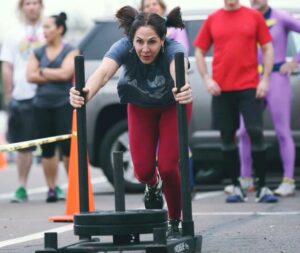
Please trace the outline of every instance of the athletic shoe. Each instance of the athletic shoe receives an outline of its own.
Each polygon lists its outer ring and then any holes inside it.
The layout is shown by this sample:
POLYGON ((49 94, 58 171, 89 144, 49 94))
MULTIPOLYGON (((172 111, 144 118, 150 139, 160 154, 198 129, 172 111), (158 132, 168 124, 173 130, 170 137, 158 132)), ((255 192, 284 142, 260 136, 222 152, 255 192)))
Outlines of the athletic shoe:
POLYGON ((224 193, 228 195, 232 194, 233 193, 234 185, 228 185, 224 187, 224 193))
POLYGON ((256 198, 256 202, 263 203, 273 203, 278 202, 278 199, 268 187, 262 187, 257 193, 256 198))
POLYGON ((50 188, 47 194, 46 202, 49 203, 53 202, 57 202, 58 200, 57 194, 55 190, 50 188))
POLYGON ((28 200, 28 196, 25 188, 23 187, 19 187, 16 191, 13 198, 11 199, 11 203, 19 203, 26 202, 28 200))
POLYGON ((65 193, 59 186, 55 186, 55 191, 57 195, 58 200, 65 200, 66 198, 65 193))
POLYGON ((239 177, 240 184, 243 190, 244 190, 248 192, 253 192, 255 191, 254 182, 253 178, 251 177, 241 177, 240 179, 239 177))
POLYGON ((162 187, 162 181, 159 175, 158 177, 158 181, 156 185, 152 187, 148 185, 146 185, 145 189, 144 200, 145 208, 148 209, 161 209, 163 208, 163 204, 162 187))
POLYGON ((285 177, 282 182, 276 190, 274 190, 274 194, 283 197, 295 195, 295 188, 296 190, 295 180, 290 178, 287 178, 285 177))
MULTIPOLYGON (((253 192, 255 191, 254 182, 252 177, 243 177, 245 178, 240 177, 239 179, 241 187, 244 191, 249 192, 253 192)), ((234 186, 233 185, 229 185, 224 188, 225 195, 226 194, 232 194, 234 186)))
POLYGON ((180 231, 179 226, 181 222, 180 220, 170 220, 169 219, 168 224, 167 239, 176 239, 181 236, 181 235, 180 231))
POLYGON ((241 188, 242 187, 236 186, 234 187, 233 188, 233 192, 228 196, 227 197, 225 201, 228 203, 236 203, 245 202, 247 199, 246 195, 241 188))

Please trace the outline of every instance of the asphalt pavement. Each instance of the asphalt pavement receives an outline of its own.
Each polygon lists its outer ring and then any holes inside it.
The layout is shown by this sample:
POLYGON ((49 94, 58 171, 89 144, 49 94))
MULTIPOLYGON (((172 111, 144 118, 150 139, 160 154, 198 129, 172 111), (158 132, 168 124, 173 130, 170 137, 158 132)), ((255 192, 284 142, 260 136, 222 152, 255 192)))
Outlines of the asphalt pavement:
MULTIPOLYGON (((202 253, 252 253, 256 252, 271 253, 300 253, 300 191, 293 197, 283 198, 276 204, 260 204, 255 202, 253 193, 249 194, 248 202, 237 204, 226 204, 224 200, 225 196, 222 191, 198 191, 192 203, 195 232, 203 236, 202 253)), ((47 188, 45 186, 45 181, 40 164, 35 163, 31 171, 28 184, 29 202, 20 204, 12 204, 9 200, 16 186, 17 176, 15 165, 11 162, 8 168, 0 171, 0 253, 31 253, 43 248, 43 235, 45 231, 58 232, 59 247, 65 246, 78 241, 78 237, 74 236, 72 223, 60 223, 47 221, 49 217, 64 214, 66 205, 65 201, 50 204, 45 202, 47 188)), ((91 168, 91 178, 93 182, 94 200, 97 210, 114 210, 114 196, 113 189, 98 169, 91 168)), ((138 209, 143 208, 143 194, 126 194, 126 209, 138 209)), ((66 188, 67 177, 61 163, 59 182, 62 187, 66 188)))

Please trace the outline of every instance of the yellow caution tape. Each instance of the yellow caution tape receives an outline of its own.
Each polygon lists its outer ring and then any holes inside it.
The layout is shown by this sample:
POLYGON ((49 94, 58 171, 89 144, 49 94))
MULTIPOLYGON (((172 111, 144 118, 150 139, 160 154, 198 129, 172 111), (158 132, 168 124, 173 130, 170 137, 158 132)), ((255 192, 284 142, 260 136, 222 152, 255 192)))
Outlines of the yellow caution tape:
POLYGON ((0 145, 0 152, 6 151, 10 152, 31 147, 41 145, 55 142, 69 139, 73 136, 76 136, 77 134, 78 133, 74 132, 71 134, 67 134, 50 137, 33 140, 26 141, 22 142, 14 143, 10 144, 0 145))

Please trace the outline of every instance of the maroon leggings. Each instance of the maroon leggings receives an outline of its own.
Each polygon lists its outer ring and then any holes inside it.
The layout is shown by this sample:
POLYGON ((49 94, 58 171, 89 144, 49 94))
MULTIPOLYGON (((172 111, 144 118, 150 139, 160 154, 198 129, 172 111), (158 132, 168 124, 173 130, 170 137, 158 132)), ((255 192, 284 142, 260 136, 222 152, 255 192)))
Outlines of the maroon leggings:
MULTIPOLYGON (((132 104, 128 104, 128 117, 129 139, 131 153, 133 161, 135 175, 139 181, 152 186, 156 184, 157 180, 157 168, 163 182, 163 190, 167 203, 170 219, 179 219, 181 216, 181 194, 179 168, 178 169, 179 154, 177 124, 177 117, 176 104, 168 106, 153 108, 140 107, 132 104)), ((191 103, 186 106, 188 122, 190 121, 192 109, 191 103)))

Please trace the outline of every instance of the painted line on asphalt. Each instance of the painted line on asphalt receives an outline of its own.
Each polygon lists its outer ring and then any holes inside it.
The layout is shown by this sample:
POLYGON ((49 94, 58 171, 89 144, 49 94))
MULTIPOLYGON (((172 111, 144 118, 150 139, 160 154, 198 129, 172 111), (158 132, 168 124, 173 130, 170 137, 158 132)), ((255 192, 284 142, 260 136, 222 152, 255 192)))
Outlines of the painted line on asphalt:
MULTIPOLYGON (((36 188, 28 189, 27 192, 29 196, 32 195, 38 194, 45 193, 48 191, 48 187, 38 187, 36 188)), ((104 177, 99 177, 91 179, 91 184, 94 185, 107 182, 107 181, 106 177, 102 176, 104 177)), ((0 200, 4 200, 13 198, 14 192, 11 192, 9 193, 4 193, 0 194, 0 200)), ((65 190, 67 187, 67 183, 65 183, 61 185, 61 188, 65 190)))
POLYGON ((30 241, 44 238, 44 233, 51 232, 55 232, 59 234, 73 230, 73 224, 72 224, 52 229, 37 233, 13 239, 0 242, 0 248, 6 247, 12 245, 23 243, 30 241))
POLYGON ((300 211, 295 211, 285 212, 281 211, 283 212, 193 212, 193 215, 196 216, 293 216, 300 215, 300 211))
POLYGON ((207 198, 219 196, 224 194, 224 192, 222 191, 212 191, 214 192, 202 193, 198 193, 194 196, 193 201, 194 201, 207 198))
MULTIPOLYGON (((66 232, 73 230, 73 224, 70 224, 70 225, 59 227, 29 235, 26 236, 13 239, 0 242, 0 248, 6 247, 12 245, 23 243, 30 241, 44 238, 44 233, 49 232, 63 233, 66 232)), ((28 194, 31 195, 47 192, 48 188, 46 187, 37 187, 39 188, 35 188, 28 190, 28 194)), ((107 182, 107 179, 104 177, 98 177, 100 178, 95 178, 91 179, 91 184, 94 185, 102 183, 107 182)), ((0 194, 0 199, 10 199, 13 195, 13 193, 7 193, 3 194, 0 194)), ((63 187, 61 188, 66 189, 67 185, 68 184, 65 184, 61 186, 63 187)))

